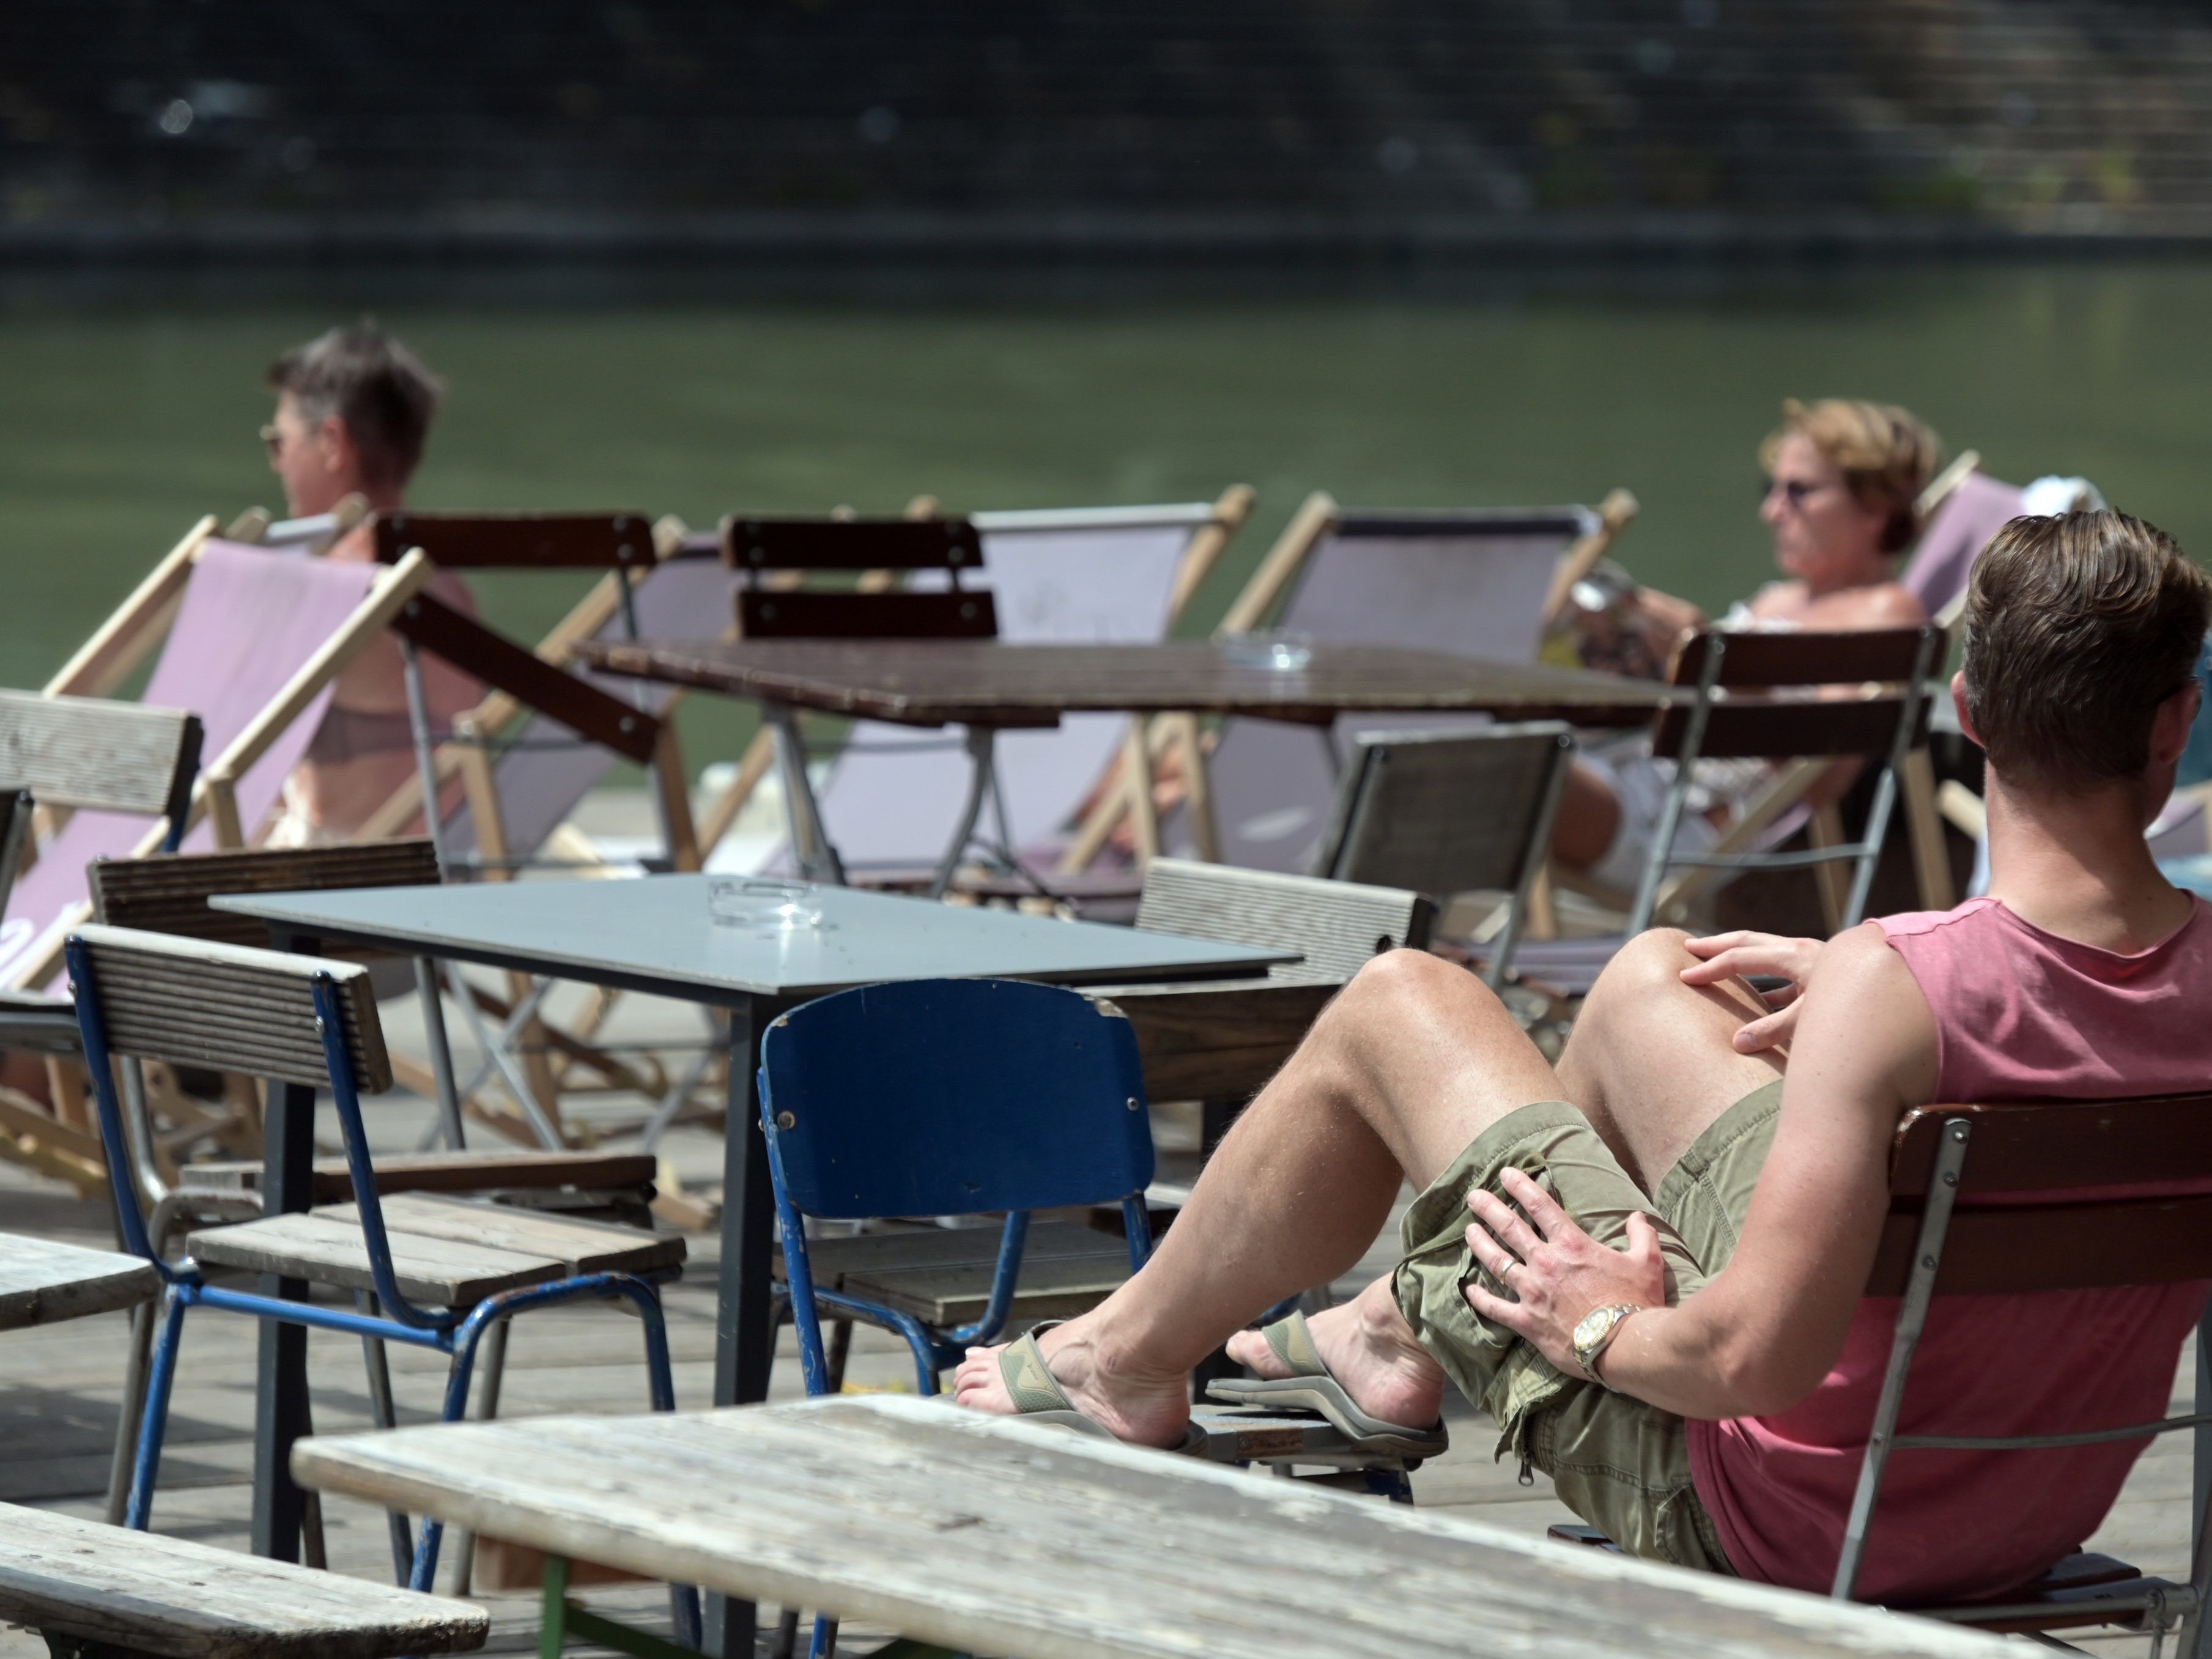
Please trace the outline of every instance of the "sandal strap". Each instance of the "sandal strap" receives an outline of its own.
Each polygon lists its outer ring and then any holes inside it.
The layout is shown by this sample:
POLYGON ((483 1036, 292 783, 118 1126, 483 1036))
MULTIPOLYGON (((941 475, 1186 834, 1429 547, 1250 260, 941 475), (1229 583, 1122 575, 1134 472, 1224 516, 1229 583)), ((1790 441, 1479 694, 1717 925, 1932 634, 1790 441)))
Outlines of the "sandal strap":
POLYGON ((1074 1410, 1072 1403, 1048 1370, 1032 1330, 1000 1349, 998 1361, 1005 1387, 1018 1414, 1074 1410))
POLYGON ((1331 1375, 1315 1346, 1304 1314, 1296 1310, 1284 1319, 1264 1328, 1262 1334, 1275 1354, 1290 1368, 1294 1376, 1328 1376, 1331 1375))

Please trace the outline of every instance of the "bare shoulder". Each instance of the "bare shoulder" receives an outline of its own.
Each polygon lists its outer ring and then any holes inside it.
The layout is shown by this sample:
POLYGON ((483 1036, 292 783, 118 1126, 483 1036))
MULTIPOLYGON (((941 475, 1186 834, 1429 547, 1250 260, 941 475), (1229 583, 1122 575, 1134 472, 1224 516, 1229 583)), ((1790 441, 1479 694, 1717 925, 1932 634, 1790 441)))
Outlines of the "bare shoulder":
POLYGON ((1840 933, 1825 945, 1808 975, 1791 1062, 1793 1072, 1809 1054, 1849 1071, 1885 1075, 1907 1103, 1918 1103, 1932 1097, 1940 1042, 1932 1011, 1903 957, 1890 946, 1880 923, 1869 921, 1840 933))
POLYGON ((1807 627, 1834 629, 1875 629, 1917 626, 1927 620, 1923 606, 1910 589, 1893 580, 1838 592, 1810 603, 1802 616, 1807 627))

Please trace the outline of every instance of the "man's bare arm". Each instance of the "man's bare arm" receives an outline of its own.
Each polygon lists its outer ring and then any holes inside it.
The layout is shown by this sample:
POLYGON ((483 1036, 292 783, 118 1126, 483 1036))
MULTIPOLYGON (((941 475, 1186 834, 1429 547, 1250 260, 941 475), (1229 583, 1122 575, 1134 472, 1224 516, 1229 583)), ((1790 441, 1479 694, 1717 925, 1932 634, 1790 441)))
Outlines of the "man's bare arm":
MULTIPOLYGON (((1936 1052, 1932 1018, 1908 970, 1871 923, 1830 942, 1814 965, 1797 1022, 1776 1134, 1733 1259, 1712 1281, 1673 1310, 1655 1307, 1625 1322, 1599 1366, 1609 1386, 1686 1417, 1713 1419, 1784 1411, 1814 1390, 1839 1354, 1877 1245, 1887 1205, 1888 1148, 1901 1112, 1932 1095, 1936 1052)), ((1568 1334, 1586 1311, 1616 1300, 1650 1304, 1658 1253, 1650 1226, 1632 1227, 1627 1252, 1596 1247, 1530 1182, 1509 1185, 1543 1238, 1485 1194, 1470 1198, 1480 1223, 1469 1233, 1480 1255, 1486 1227, 1525 1261, 1510 1277, 1517 1303, 1468 1288, 1475 1310, 1526 1336, 1556 1364, 1575 1370, 1568 1334)))

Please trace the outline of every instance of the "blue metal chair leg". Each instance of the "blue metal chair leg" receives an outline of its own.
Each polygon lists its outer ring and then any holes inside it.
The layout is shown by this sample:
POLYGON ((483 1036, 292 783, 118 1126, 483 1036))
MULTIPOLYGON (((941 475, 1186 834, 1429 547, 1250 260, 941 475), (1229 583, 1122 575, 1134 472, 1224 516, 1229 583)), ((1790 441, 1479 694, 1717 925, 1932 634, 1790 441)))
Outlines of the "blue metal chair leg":
MULTIPOLYGON (((362 1339, 365 1372, 374 1419, 380 1428, 391 1429, 398 1425, 386 1343, 377 1338, 364 1334, 362 1339)), ((387 1521, 396 1582, 406 1582, 415 1547, 410 1517, 400 1510, 387 1511, 387 1521)), ((355 1291, 356 1307, 369 1316, 378 1316, 381 1310, 373 1292, 355 1291)))
MULTIPOLYGON (((644 1329, 650 1399, 655 1412, 672 1412, 675 1408, 672 1364, 663 1311, 657 1294, 643 1285, 644 1294, 631 1296, 644 1329)), ((702 1645, 702 1619, 696 1587, 671 1583, 670 1589, 672 1613, 678 1643, 696 1650, 702 1645)))
POLYGON ((834 1659, 838 1630, 838 1621, 817 1615, 814 1624, 810 1649, 810 1659, 834 1659))
POLYGON ((187 1300, 179 1288, 173 1285, 165 1295, 161 1328, 156 1339, 150 1372, 148 1377, 138 1443, 124 1524, 132 1529, 145 1530, 149 1524, 151 1498, 160 1462, 176 1358, 187 1300))
MULTIPOLYGON (((494 1304, 487 1303, 461 1325, 456 1337, 440 1420, 454 1424, 465 1418, 477 1345, 491 1320, 484 1316, 494 1304)), ((434 1583, 443 1528, 442 1522, 425 1516, 417 1537, 412 1570, 408 1578, 408 1587, 428 1594, 434 1583)))

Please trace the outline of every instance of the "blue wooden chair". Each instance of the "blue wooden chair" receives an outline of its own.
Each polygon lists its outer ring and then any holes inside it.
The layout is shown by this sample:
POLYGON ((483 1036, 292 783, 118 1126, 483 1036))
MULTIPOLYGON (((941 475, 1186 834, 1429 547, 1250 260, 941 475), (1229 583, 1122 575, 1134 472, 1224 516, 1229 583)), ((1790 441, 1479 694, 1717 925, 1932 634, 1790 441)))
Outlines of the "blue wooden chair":
MULTIPOLYGON (((380 1199, 365 1134, 359 1095, 388 1089, 392 1079, 366 967, 132 929, 89 924, 67 939, 66 957, 124 1246, 153 1265, 164 1284, 163 1306, 125 1513, 127 1527, 147 1528, 185 1313, 197 1305, 431 1349, 451 1359, 441 1415, 451 1422, 465 1414, 478 1344, 493 1325, 533 1309, 586 1300, 624 1299, 641 1316, 653 1408, 670 1412, 675 1407, 666 1336, 655 1278, 670 1276, 683 1259, 682 1242, 614 1227, 415 1194, 380 1199), (132 1162, 111 1060, 116 1056, 204 1066, 297 1087, 329 1089, 338 1116, 355 1203, 193 1232, 182 1261, 171 1265, 151 1241, 131 1182, 132 1162), (209 1264, 373 1293, 372 1312, 289 1299, 209 1281, 209 1264)), ((414 1549, 408 1583, 418 1591, 432 1588, 442 1528, 426 1519, 414 1549)), ((696 1593, 672 1589, 679 1638, 696 1645, 699 1626, 696 1593)))
POLYGON ((886 1328, 903 1337, 912 1352, 920 1393, 936 1393, 938 1372, 957 1363, 969 1346, 993 1341, 1009 1321, 1033 1209, 1121 1202, 1132 1272, 1142 1267, 1152 1242, 1143 1194, 1153 1174, 1153 1149, 1137 1049, 1126 1018, 1073 990, 1003 980, 942 980, 869 987, 818 998, 773 1021, 763 1042, 759 1093, 790 1299, 808 1394, 831 1392, 820 1323, 823 1313, 886 1328), (989 1295, 979 1318, 951 1328, 933 1326, 909 1312, 817 1285, 810 1260, 805 1221, 1002 1212, 1005 1217, 989 1295))

